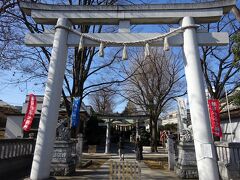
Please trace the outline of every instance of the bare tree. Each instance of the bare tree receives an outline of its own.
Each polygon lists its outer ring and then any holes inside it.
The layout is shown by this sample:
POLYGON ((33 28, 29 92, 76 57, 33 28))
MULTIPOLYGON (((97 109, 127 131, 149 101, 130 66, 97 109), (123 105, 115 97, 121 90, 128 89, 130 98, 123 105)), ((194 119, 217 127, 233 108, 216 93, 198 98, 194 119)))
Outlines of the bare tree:
MULTIPOLYGON (((200 48, 201 56, 201 60, 202 68, 206 82, 207 88, 212 98, 217 99, 221 99, 224 95, 223 91, 226 86, 228 87, 228 93, 230 94, 240 85, 239 76, 240 65, 238 59, 234 59, 232 48, 234 43, 232 38, 240 29, 240 25, 237 19, 239 19, 239 10, 237 7, 233 7, 232 12, 235 14, 229 13, 224 16, 216 23, 206 24, 201 27, 209 32, 228 32, 229 34, 230 42, 228 46, 220 47, 213 47, 205 46, 200 48)), ((194 0, 194 2, 205 2, 208 0, 194 0)))
POLYGON ((166 53, 159 49, 151 49, 150 55, 145 60, 143 53, 137 51, 131 60, 130 65, 130 71, 125 71, 130 74, 132 71, 136 71, 133 77, 131 77, 126 85, 125 91, 128 96, 127 99, 135 103, 139 107, 144 110, 150 116, 151 144, 151 149, 153 152, 157 152, 157 124, 160 113, 167 107, 168 103, 176 97, 181 96, 185 94, 185 83, 182 83, 183 76, 183 67, 179 57, 174 55, 173 53, 166 53))
POLYGON ((91 94, 90 97, 91 104, 93 107, 98 113, 105 114, 113 113, 114 107, 115 109, 116 101, 115 102, 116 95, 116 91, 111 87, 107 87, 109 88, 104 88, 91 94))
POLYGON ((240 84, 239 79, 239 75, 240 65, 238 59, 234 59, 232 48, 234 44, 232 40, 233 35, 238 31, 240 27, 239 24, 233 16, 229 14, 224 17, 218 22, 213 24, 209 24, 204 26, 209 32, 212 31, 222 32, 226 31, 229 32, 229 36, 231 40, 229 45, 224 47, 207 47, 205 46, 200 48, 201 50, 201 60, 202 68, 208 90, 211 96, 211 98, 220 99, 224 96, 224 88, 226 85, 229 89, 229 93, 232 93, 240 84))
MULTIPOLYGON (((45 29, 54 27, 37 24, 20 9, 19 2, 20 1, 10 0, 1 4, 0 29, 0 56, 1 60, 0 65, 3 70, 7 68, 13 72, 13 76, 10 80, 11 84, 15 83, 20 85, 27 82, 32 82, 36 85, 36 89, 44 87, 46 81, 51 54, 51 48, 40 47, 38 48, 32 48, 24 46, 24 36, 28 33, 43 33, 45 29)), ((80 97, 81 101, 88 95, 101 89, 98 87, 105 88, 112 84, 125 81, 125 77, 119 76, 115 67, 120 49, 114 49, 116 52, 111 51, 104 60, 97 57, 98 48, 92 47, 86 47, 80 51, 76 48, 69 49, 69 54, 64 79, 64 86, 62 90, 62 95, 64 99, 68 116, 70 117, 71 113, 72 97, 80 97), (107 72, 113 76, 103 76, 107 72), (71 96, 71 101, 66 97, 71 96)), ((67 0, 63 1, 59 0, 60 1, 47 1, 47 3, 52 3, 76 5, 108 5, 115 4, 118 0, 89 1, 81 0, 77 1, 67 0)), ((103 26, 78 25, 80 26, 75 25, 72 27, 78 29, 81 33, 96 32, 94 33, 113 31, 117 28, 114 27, 110 28, 103 26)), ((34 0, 30 2, 35 2, 34 0)))
POLYGON ((135 106, 135 105, 132 101, 128 101, 128 102, 125 108, 122 113, 122 114, 127 115, 134 115, 139 113, 137 112, 139 112, 135 106))

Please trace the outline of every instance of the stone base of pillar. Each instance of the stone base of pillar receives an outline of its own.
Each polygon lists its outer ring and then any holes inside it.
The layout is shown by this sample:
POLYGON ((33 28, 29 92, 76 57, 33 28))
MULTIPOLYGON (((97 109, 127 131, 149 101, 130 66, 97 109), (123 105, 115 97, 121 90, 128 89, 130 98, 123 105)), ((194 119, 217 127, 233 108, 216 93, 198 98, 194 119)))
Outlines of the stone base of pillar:
POLYGON ((168 153, 168 169, 172 171, 173 169, 174 171, 175 160, 175 156, 174 143, 173 139, 169 137, 167 141, 168 143, 167 142, 168 147, 167 145, 168 153))
POLYGON ((54 151, 50 169, 50 174, 54 176, 61 175, 59 176, 64 176, 73 174, 75 171, 76 166, 77 158, 75 150, 76 142, 70 140, 68 141, 55 141, 54 147, 54 151))
POLYGON ((74 162, 70 162, 68 163, 60 163, 62 164, 56 163, 52 163, 50 169, 50 175, 53 176, 67 176, 71 175, 75 172, 76 164, 74 162))
POLYGON ((186 179, 198 179, 198 173, 196 159, 194 144, 192 143, 184 143, 180 142, 178 146, 178 159, 176 164, 175 165, 174 170, 177 175, 181 178, 186 179))

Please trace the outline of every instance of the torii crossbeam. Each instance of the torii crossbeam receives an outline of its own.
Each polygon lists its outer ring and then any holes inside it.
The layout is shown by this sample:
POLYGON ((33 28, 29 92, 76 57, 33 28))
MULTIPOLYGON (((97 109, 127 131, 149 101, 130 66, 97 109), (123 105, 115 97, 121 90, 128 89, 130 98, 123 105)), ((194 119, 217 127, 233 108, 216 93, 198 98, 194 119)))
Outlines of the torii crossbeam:
MULTIPOLYGON (((229 12, 236 2, 235 0, 221 0, 219 1, 204 3, 180 4, 137 5, 115 6, 85 6, 53 5, 26 3, 24 2, 20 4, 24 12, 31 16, 37 23, 46 24, 56 24, 58 28, 53 32, 46 32, 42 34, 30 34, 26 36, 26 44, 32 46, 53 46, 42 110, 31 173, 30 179, 44 179, 49 177, 49 172, 55 136, 55 132, 59 107, 68 47, 73 46, 78 46, 79 42, 79 38, 71 29, 71 24, 119 24, 119 33, 113 34, 92 34, 90 39, 84 36, 84 44, 88 46, 97 46, 102 41, 112 40, 110 42, 118 41, 123 41, 121 42, 109 44, 111 46, 117 46, 126 40, 131 41, 137 38, 145 40, 157 36, 162 36, 159 34, 138 34, 130 33, 130 24, 180 24, 184 29, 176 35, 169 36, 169 45, 174 46, 182 46, 184 53, 184 60, 188 94, 192 124, 199 179, 204 180, 215 180, 219 179, 218 169, 209 120, 209 116, 208 111, 204 88, 204 82, 200 64, 199 45, 215 46, 228 44, 228 33, 215 33, 197 32, 196 27, 192 26, 196 23, 208 23, 218 21, 222 15, 229 12)), ((154 40, 150 45, 160 46, 164 44, 154 40)), ((128 43, 129 46, 137 45, 134 43, 128 43)))
POLYGON ((145 5, 122 5, 106 6, 100 5, 90 6, 81 6, 73 5, 75 6, 63 5, 35 4, 21 2, 21 6, 25 12, 33 18, 37 23, 42 24, 56 24, 58 18, 66 18, 70 20, 72 24, 118 24, 120 20, 131 20, 131 24, 178 24, 181 19, 188 16, 193 17, 196 23, 207 23, 214 22, 218 21, 221 16, 226 13, 229 12, 236 3, 235 0, 221 0, 217 2, 197 3, 159 4, 145 5))

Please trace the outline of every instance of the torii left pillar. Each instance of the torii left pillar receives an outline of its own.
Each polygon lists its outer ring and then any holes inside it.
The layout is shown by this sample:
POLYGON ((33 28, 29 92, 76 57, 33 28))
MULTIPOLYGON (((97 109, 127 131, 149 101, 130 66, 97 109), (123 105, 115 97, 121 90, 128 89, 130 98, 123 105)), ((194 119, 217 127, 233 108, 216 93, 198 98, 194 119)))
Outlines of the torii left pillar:
POLYGON ((106 133, 106 137, 105 152, 106 154, 110 153, 110 120, 107 121, 106 133))
MULTIPOLYGON (((55 33, 52 52, 51 54, 51 58, 49 66, 48 77, 45 92, 42 108, 41 115, 38 132, 35 149, 31 172, 30 179, 34 180, 38 180, 45 179, 49 178, 51 161, 52 160, 53 148, 54 143, 56 134, 56 128, 57 122, 60 103, 62 88, 67 56, 67 52, 68 48, 67 45, 68 31, 64 29, 57 28, 55 33)), ((68 19, 63 18, 59 18, 56 25, 70 26, 68 19)))

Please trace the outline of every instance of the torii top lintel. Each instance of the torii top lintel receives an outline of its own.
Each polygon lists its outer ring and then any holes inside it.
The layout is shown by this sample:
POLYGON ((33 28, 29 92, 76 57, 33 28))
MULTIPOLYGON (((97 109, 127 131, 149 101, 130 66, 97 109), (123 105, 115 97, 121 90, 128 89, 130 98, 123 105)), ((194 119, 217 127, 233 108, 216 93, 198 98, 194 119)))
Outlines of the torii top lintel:
POLYGON ((74 24, 118 24, 120 20, 129 20, 133 24, 177 24, 183 17, 188 16, 194 17, 196 23, 208 23, 218 21, 221 16, 226 13, 229 12, 236 3, 236 0, 220 0, 220 1, 200 3, 187 3, 165 4, 137 5, 126 5, 104 6, 101 5, 95 6, 62 5, 39 4, 33 3, 23 2, 19 3, 23 10, 27 15, 31 15, 34 20, 38 23, 43 24, 56 24, 57 19, 61 17, 63 18, 67 18, 74 24))

